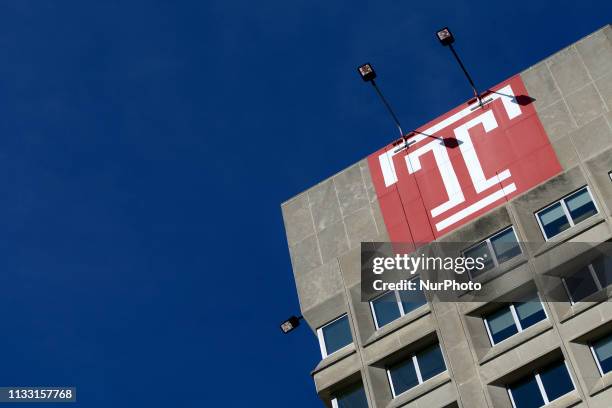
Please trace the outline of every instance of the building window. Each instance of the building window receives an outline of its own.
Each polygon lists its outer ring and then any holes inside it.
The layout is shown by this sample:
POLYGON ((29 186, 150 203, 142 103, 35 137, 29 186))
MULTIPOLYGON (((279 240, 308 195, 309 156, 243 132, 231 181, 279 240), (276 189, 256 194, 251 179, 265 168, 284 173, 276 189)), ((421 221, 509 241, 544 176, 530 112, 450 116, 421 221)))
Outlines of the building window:
POLYGON ((412 388, 445 371, 446 367, 439 344, 437 343, 425 349, 413 354, 406 359, 387 368, 387 372, 392 394, 394 398, 412 388))
POLYGON ((567 367, 565 361, 561 361, 550 365, 527 376, 507 387, 512 404, 514 408, 528 408, 541 407, 574 390, 575 388, 567 367))
POLYGON ((421 289, 412 291, 390 291, 370 301, 370 304, 376 328, 379 329, 385 325, 414 310, 426 303, 426 297, 421 289))
POLYGON ((545 311, 538 294, 536 292, 532 298, 524 302, 517 302, 509 304, 484 317, 484 322, 492 346, 508 338, 547 318, 545 311))
POLYGON ((603 289, 612 284, 612 258, 602 255, 594 260, 592 263, 582 268, 572 275, 562 278, 564 287, 572 304, 574 304, 603 289))
POLYGON ((347 316, 346 314, 316 330, 319 341, 323 359, 324 358, 352 343, 352 337, 347 316))
POLYGON ((398 295, 396 291, 391 291, 380 296, 370 302, 375 324, 377 329, 395 320, 401 316, 401 308, 398 295))
POLYGON ((360 383, 344 390, 336 395, 332 400, 332 408, 368 408, 367 398, 362 384, 360 383))
POLYGON ((489 270, 521 254, 521 250, 513 227, 510 226, 468 249, 463 252, 463 256, 475 259, 479 257, 484 258, 484 268, 479 270, 474 268, 467 270, 472 279, 489 270))
POLYGON ((536 213, 536 217, 546 240, 548 240, 582 221, 598 213, 597 207, 594 202, 588 187, 586 186, 536 213))
POLYGON ((590 347, 600 373, 603 376, 611 371, 612 371, 612 333, 607 336, 593 343, 590 347))

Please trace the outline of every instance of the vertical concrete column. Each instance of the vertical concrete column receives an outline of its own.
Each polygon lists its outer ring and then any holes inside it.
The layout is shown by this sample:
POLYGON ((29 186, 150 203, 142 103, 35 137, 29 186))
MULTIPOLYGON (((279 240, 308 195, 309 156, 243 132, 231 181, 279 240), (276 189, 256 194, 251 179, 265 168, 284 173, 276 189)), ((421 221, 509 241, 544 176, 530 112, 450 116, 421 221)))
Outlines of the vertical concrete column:
POLYGON ((448 302, 435 302, 432 304, 437 324, 440 344, 444 347, 448 368, 451 373, 455 383, 461 406, 465 408, 475 408, 488 407, 483 391, 483 389, 476 366, 477 363, 472 353, 462 322, 460 313, 456 304, 448 302))

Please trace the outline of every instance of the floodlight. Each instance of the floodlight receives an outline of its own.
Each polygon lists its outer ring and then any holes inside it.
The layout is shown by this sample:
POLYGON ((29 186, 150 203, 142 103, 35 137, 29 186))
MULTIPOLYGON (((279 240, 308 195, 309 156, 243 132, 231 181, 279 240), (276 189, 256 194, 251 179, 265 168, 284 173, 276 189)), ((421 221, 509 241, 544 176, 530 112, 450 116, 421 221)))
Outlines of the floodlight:
POLYGON ((454 41, 454 37, 447 26, 436 33, 439 40, 442 45, 445 46, 452 44, 454 41))
POLYGON ((363 80, 367 82, 374 80, 376 77, 376 73, 370 63, 366 63, 358 67, 358 71, 363 80))
POLYGON ((296 317, 298 316, 291 316, 285 321, 280 325, 280 328, 283 333, 286 334, 292 331, 299 326, 300 322, 300 321, 303 317, 302 316, 296 317))

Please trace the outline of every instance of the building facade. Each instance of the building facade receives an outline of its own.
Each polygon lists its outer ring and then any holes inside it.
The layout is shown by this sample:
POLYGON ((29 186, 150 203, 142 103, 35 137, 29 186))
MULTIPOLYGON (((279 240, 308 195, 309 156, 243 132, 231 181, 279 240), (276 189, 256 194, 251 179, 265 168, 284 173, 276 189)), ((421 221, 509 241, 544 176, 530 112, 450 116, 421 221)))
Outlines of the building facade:
POLYGON ((612 27, 608 25, 495 87, 483 97, 484 107, 469 102, 419 128, 419 133, 389 145, 281 205, 302 315, 319 340, 323 360, 312 371, 316 391, 326 407, 499 408, 551 406, 612 408, 612 262, 592 252, 595 244, 612 242, 612 27), (424 243, 469 242, 463 253, 487 254, 490 260, 484 272, 469 276, 495 292, 492 301, 438 302, 430 293, 406 301, 399 292, 388 292, 363 301, 361 290, 361 242, 390 242, 424 243), (503 300, 517 290, 532 300, 512 302, 503 300))

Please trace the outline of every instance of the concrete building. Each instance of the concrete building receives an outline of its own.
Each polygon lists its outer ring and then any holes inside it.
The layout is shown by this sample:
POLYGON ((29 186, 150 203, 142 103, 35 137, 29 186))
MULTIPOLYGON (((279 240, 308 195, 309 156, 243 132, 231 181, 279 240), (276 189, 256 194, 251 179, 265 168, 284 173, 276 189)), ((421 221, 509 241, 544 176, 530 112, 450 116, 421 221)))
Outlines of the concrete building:
MULTIPOLYGON (((612 241, 612 27, 608 25, 520 73, 493 93, 494 126, 499 125, 511 140, 541 125, 544 140, 529 148, 529 158, 521 165, 502 163, 495 180, 504 196, 475 207, 470 198, 480 192, 473 168, 454 167, 460 184, 471 177, 477 192, 452 194, 447 180, 443 180, 449 200, 436 208, 419 224, 416 210, 405 209, 418 203, 422 215, 447 196, 423 190, 432 184, 419 183, 417 167, 399 168, 405 155, 427 141, 420 140, 401 152, 390 155, 397 169, 380 168, 378 159, 402 143, 393 144, 281 204, 301 311, 308 325, 319 338, 323 357, 312 373, 317 392, 326 407, 407 407, 416 408, 545 406, 612 408, 612 340, 611 267, 589 256, 590 243, 581 247, 571 244, 612 241), (473 278, 493 288, 500 298, 515 290, 531 290, 540 294, 541 308, 523 312, 523 304, 492 302, 436 302, 429 293, 419 307, 406 307, 395 293, 398 307, 376 309, 376 299, 361 301, 361 243, 405 240, 416 242, 469 242, 490 251, 495 261, 487 272, 473 278), (520 250, 502 260, 494 245, 499 236, 512 233, 520 250), (407 196, 415 189, 391 184, 411 176, 420 188, 414 199, 407 196), (464 210, 442 221, 440 213, 456 205, 464 210), (565 291, 555 294, 541 288, 554 280, 565 291), (574 274, 588 275, 589 285, 583 278, 577 286, 574 274), (407 212, 398 217, 393 212, 397 204, 407 212), (511 86, 515 95, 504 95, 505 85, 511 86), (543 171, 541 179, 529 179, 536 171, 543 171), (519 113, 535 122, 523 120, 519 113)), ((464 122, 481 113, 465 105, 422 128, 437 131, 461 115, 464 122)), ((461 128, 473 132, 477 151, 499 136, 482 136, 489 131, 483 113, 480 126, 475 122, 461 128)), ((453 161, 459 150, 467 162, 471 142, 457 126, 454 133, 462 144, 458 150, 444 145, 453 161)), ((434 177, 440 180, 441 162, 424 158, 436 146, 422 150, 421 165, 439 165, 434 177)), ((491 165, 481 155, 481 169, 491 165)), ((523 145, 507 148, 520 151, 523 145)))

